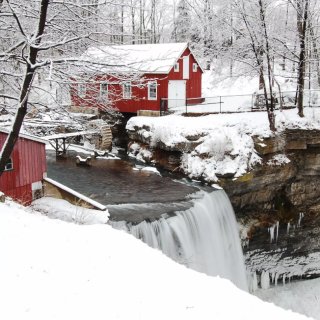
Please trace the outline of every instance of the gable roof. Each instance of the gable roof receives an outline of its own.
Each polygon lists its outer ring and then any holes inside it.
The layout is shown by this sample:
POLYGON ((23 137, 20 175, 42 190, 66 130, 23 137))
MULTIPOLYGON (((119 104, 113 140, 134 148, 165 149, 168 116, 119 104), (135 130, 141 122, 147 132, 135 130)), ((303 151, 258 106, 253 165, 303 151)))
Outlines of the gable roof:
POLYGON ((166 43, 162 44, 151 44, 129 45, 106 46, 100 47, 91 47, 83 54, 82 59, 89 61, 93 61, 97 63, 105 64, 105 67, 100 68, 100 71, 105 72, 114 72, 125 73, 129 72, 136 73, 134 72, 161 74, 168 74, 174 65, 188 47, 188 43, 166 43))
MULTIPOLYGON (((31 135, 27 134, 19 133, 19 138, 22 138, 30 140, 41 143, 46 144, 48 144, 46 143, 49 142, 44 139, 31 135)), ((7 128, 0 127, 0 133, 2 133, 9 134, 10 130, 6 129, 7 128)))

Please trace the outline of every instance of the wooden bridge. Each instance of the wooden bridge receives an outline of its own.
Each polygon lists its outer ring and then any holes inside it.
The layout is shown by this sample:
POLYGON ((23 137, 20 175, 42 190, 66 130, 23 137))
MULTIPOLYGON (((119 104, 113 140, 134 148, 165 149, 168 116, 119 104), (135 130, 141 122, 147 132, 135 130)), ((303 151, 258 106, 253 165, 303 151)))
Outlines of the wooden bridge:
POLYGON ((112 133, 109 125, 104 125, 100 127, 102 128, 68 133, 62 133, 51 135, 44 137, 50 144, 54 149, 56 151, 56 155, 64 157, 71 143, 77 138, 82 137, 86 135, 98 135, 101 137, 100 141, 99 146, 96 146, 97 149, 102 150, 110 150, 112 146, 112 133))
POLYGON ((44 137, 50 144, 54 149, 56 151, 56 155, 62 157, 66 155, 67 150, 72 142, 75 140, 73 139, 83 136, 88 135, 97 134, 100 132, 97 130, 90 130, 88 131, 81 131, 69 133, 63 133, 51 135, 44 137))

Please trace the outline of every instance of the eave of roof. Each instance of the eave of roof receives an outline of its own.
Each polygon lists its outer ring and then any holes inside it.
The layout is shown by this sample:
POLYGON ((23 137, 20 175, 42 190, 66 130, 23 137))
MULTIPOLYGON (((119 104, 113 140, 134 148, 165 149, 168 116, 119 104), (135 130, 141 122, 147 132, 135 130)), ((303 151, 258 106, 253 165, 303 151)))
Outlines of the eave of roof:
MULTIPOLYGON (((106 59, 119 51, 120 55, 119 59, 121 59, 121 54, 125 52, 135 51, 139 53, 139 49, 145 46, 150 48, 154 47, 151 51, 151 55, 146 55, 145 64, 142 60, 133 62, 132 58, 129 54, 129 64, 118 65, 113 61, 114 65, 105 68, 105 72, 116 74, 132 73, 133 74, 169 74, 175 64, 181 57, 184 52, 188 48, 199 66, 202 72, 204 71, 197 58, 187 43, 168 43, 166 44, 133 45, 131 45, 96 47, 89 48, 83 56, 85 60, 89 62, 88 58, 94 58, 97 60, 101 60, 106 59), (161 50, 161 46, 170 52, 170 44, 175 48, 172 53, 167 57, 164 55, 158 58, 152 52, 157 46, 161 50), (159 65, 152 65, 152 61, 154 62, 159 61, 159 65), (168 65, 160 65, 164 61, 168 61, 168 65), (147 66, 148 70, 143 68, 147 66), (148 61, 151 64, 148 66, 148 61), (148 60, 151 56, 152 58, 148 60)), ((143 56, 144 51, 141 49, 141 56, 143 56)), ((103 71, 104 67, 100 67, 100 71, 103 71)), ((125 54, 123 57, 127 57, 125 54)))
MULTIPOLYGON (((49 142, 47 141, 46 140, 32 135, 21 133, 19 133, 19 138, 22 138, 30 140, 41 143, 46 144, 49 142)), ((11 131, 5 128, 1 127, 0 128, 0 132, 2 133, 9 134, 10 132, 11 131)))

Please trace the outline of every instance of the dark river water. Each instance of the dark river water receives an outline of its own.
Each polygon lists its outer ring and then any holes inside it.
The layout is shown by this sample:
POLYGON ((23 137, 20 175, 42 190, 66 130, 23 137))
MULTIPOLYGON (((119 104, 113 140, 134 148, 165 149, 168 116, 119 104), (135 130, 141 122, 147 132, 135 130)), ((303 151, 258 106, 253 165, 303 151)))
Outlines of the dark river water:
POLYGON ((141 167, 137 169, 136 165, 130 161, 118 159, 92 159, 91 166, 77 166, 75 159, 77 153, 70 151, 67 159, 56 159, 55 152, 47 151, 48 177, 53 179, 107 206, 111 215, 116 220, 124 219, 130 220, 132 215, 136 216, 133 220, 151 219, 157 215, 190 207, 189 199, 189 195, 193 194, 199 190, 192 186, 177 181, 169 177, 164 177, 152 172, 146 171, 140 171, 141 167))

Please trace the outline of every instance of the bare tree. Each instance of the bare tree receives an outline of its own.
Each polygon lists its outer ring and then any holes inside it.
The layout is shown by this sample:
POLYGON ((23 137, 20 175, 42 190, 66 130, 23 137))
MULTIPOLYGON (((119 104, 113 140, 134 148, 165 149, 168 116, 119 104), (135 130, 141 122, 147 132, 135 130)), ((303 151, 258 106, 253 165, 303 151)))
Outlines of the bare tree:
POLYGON ((0 17, 2 21, 0 25, 0 75, 2 88, 0 88, 0 105, 12 110, 15 115, 12 127, 5 143, 1 150, 0 159, 0 176, 9 159, 26 115, 30 110, 30 106, 45 108, 49 107, 40 102, 42 95, 47 94, 50 89, 46 87, 49 82, 50 87, 53 83, 63 86, 67 90, 69 89, 68 82, 71 76, 87 74, 91 79, 93 73, 97 73, 103 65, 108 65, 108 62, 100 62, 100 68, 95 61, 88 61, 81 56, 88 46, 106 44, 105 39, 111 36, 109 27, 113 24, 114 20, 109 20, 107 9, 119 5, 116 1, 96 0, 65 1, 57 0, 1 0, 0 17))
POLYGON ((306 46, 307 28, 308 24, 309 4, 309 0, 297 0, 296 4, 297 16, 297 27, 299 39, 300 46, 299 61, 298 68, 297 91, 297 101, 298 113, 300 117, 304 117, 303 106, 303 101, 305 81, 306 59, 306 46))
MULTIPOLYGON (((25 116, 27 112, 28 102, 28 97, 32 84, 37 67, 37 59, 41 46, 41 41, 45 30, 48 8, 50 0, 41 0, 36 32, 29 47, 27 57, 23 60, 25 60, 26 69, 22 84, 21 93, 19 98, 18 107, 13 125, 11 130, 1 151, 0 158, 0 174, 2 174, 13 150, 13 148, 18 138, 21 127, 25 116)), ((22 35, 25 36, 25 32, 20 20, 8 0, 7 0, 8 6, 15 20, 22 35)))

